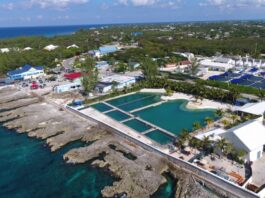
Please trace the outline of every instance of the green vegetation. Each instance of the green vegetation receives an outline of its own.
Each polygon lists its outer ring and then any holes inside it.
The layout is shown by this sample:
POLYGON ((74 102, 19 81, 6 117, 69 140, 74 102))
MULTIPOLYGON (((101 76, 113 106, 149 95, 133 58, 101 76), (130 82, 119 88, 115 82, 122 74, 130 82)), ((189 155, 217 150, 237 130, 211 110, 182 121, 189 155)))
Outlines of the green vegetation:
POLYGON ((84 61, 80 62, 80 64, 79 64, 82 71, 82 80, 81 80, 83 87, 85 95, 86 94, 93 91, 95 88, 96 84, 98 81, 98 72, 96 68, 95 70, 94 64, 95 64, 93 59, 92 58, 88 58, 84 61))
POLYGON ((119 42, 125 45, 137 44, 140 47, 123 50, 109 55, 103 58, 110 61, 118 61, 127 64, 130 62, 145 62, 145 57, 156 58, 158 66, 168 63, 174 63, 185 59, 177 55, 173 52, 183 52, 187 51, 196 54, 210 56, 214 55, 218 52, 223 54, 236 55, 242 55, 249 54, 254 57, 258 57, 260 54, 265 53, 265 35, 264 22, 227 22, 225 23, 201 23, 179 24, 164 24, 121 26, 110 26, 109 28, 93 30, 81 30, 72 35, 58 36, 49 38, 45 37, 24 37, 0 40, 0 44, 1 48, 9 48, 13 50, 9 53, 4 53, 0 54, 0 74, 4 74, 9 70, 13 69, 25 64, 39 65, 43 65, 47 67, 55 67, 63 59, 75 56, 93 49, 97 49, 99 46, 113 42, 119 42), (51 44, 60 46, 55 50, 50 52, 43 50, 44 47, 51 44), (131 33, 136 31, 143 32, 143 36, 132 36, 131 33), (66 47, 74 44, 78 45, 79 49, 67 49, 66 47), (21 51, 26 47, 30 47, 34 50, 26 51, 21 51))

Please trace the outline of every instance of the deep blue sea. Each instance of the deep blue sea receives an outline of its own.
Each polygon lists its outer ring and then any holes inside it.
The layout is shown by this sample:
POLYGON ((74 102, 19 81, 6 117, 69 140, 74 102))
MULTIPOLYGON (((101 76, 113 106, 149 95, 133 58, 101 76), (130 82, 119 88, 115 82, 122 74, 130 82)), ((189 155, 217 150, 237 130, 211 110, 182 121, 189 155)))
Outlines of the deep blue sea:
POLYGON ((4 28, 0 28, 0 39, 11 38, 23 36, 43 36, 50 37, 58 35, 64 35, 71 34, 81 29, 85 29, 96 28, 104 27, 107 25, 76 25, 74 26, 55 26, 35 27, 16 27, 4 28))
MULTIPOLYGON (((116 179, 106 170, 93 167, 88 163, 77 165, 66 164, 63 159, 63 154, 70 150, 70 149, 85 146, 85 144, 79 141, 72 143, 53 153, 49 149, 42 140, 37 140, 29 137, 25 134, 17 134, 15 131, 6 129, 0 125, 0 197, 3 198, 96 198, 101 197, 101 191, 104 187, 112 184, 116 179)), ((166 175, 168 182, 160 187, 160 189, 151 197, 156 198, 169 198, 174 197, 174 191, 175 182, 170 176, 166 175)))

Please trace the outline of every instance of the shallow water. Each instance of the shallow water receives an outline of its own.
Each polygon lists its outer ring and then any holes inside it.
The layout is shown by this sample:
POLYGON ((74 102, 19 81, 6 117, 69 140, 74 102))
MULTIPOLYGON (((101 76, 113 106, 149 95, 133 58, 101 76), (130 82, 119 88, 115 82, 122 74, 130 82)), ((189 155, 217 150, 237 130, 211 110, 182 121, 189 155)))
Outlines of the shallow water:
POLYGON ((39 140, 29 138, 24 134, 18 134, 13 131, 0 127, 0 157, 1 161, 0 166, 0 197, 3 198, 33 198, 60 197, 68 198, 77 197, 85 197, 92 198, 100 197, 101 191, 104 187, 113 183, 114 179, 107 171, 90 166, 89 163, 78 165, 70 165, 65 163, 62 157, 64 153, 73 148, 84 146, 83 142, 75 142, 68 145, 62 149, 54 153, 51 153, 49 148, 44 146, 44 142, 39 140))
MULTIPOLYGON (((85 144, 79 141, 74 142, 67 145, 56 152, 52 153, 49 148, 45 146, 44 141, 28 138, 26 134, 17 134, 15 131, 6 129, 0 125, 0 157, 1 161, 0 166, 0 198, 56 198, 60 197, 65 198, 71 198, 75 197, 82 198, 94 198, 101 197, 101 191, 104 187, 112 184, 116 179, 106 170, 93 167, 88 163, 77 165, 66 164, 62 155, 71 149, 85 146, 85 144)), ((157 198, 161 197, 166 198, 170 198, 173 187, 171 178, 166 177, 169 182, 160 187, 153 197, 157 198)))

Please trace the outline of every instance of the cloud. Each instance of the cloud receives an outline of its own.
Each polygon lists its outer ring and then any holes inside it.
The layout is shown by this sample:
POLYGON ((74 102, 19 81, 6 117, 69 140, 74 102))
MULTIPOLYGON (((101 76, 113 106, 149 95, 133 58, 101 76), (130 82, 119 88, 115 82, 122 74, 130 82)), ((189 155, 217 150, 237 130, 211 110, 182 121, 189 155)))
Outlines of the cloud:
POLYGON ((206 0, 200 3, 201 6, 209 6, 224 7, 230 7, 234 8, 239 7, 249 7, 247 6, 256 7, 265 7, 265 0, 206 0))
POLYGON ((166 0, 118 0, 118 3, 124 5, 128 6, 130 5, 139 7, 148 6, 165 7, 173 7, 177 5, 182 0, 174 0, 170 1, 166 0))
POLYGON ((33 5, 40 6, 42 8, 65 8, 73 4, 84 4, 88 2, 88 0, 31 0, 25 3, 28 3, 28 7, 30 7, 35 6, 33 5))
POLYGON ((14 8, 14 3, 2 3, 4 4, 0 4, 0 8, 6 9, 9 10, 13 10, 14 8))

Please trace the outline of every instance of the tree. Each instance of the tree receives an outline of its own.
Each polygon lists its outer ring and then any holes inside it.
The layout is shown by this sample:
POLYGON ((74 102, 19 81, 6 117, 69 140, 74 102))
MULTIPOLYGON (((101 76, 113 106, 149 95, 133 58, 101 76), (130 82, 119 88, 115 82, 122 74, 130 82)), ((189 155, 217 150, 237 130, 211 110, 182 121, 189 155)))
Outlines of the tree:
POLYGON ((194 122, 193 125, 193 130, 195 131, 200 129, 201 127, 201 126, 200 122, 194 122))
POLYGON ((196 75, 198 71, 199 65, 197 61, 197 59, 194 59, 191 64, 191 73, 192 75, 196 75))
POLYGON ((238 117, 237 115, 233 114, 232 113, 231 118, 233 122, 233 124, 234 124, 238 117))
POLYGON ((96 68, 95 69, 95 64, 94 60, 90 57, 84 61, 80 63, 80 65, 82 73, 82 80, 81 80, 83 87, 85 95, 86 94, 94 90, 95 87, 97 82, 98 82, 98 72, 96 68))
POLYGON ((224 113, 222 109, 217 109, 215 113, 216 116, 218 117, 222 117, 224 113))
POLYGON ((239 97, 240 93, 238 89, 234 87, 233 87, 229 90, 229 94, 231 98, 232 102, 235 102, 238 97, 239 97))
POLYGON ((151 81, 155 79, 156 75, 157 75, 158 69, 157 63, 153 61, 149 58, 148 57, 144 59, 142 65, 141 65, 143 72, 144 75, 147 81, 151 81))
POLYGON ((128 69, 128 67, 125 63, 121 62, 117 64, 114 68, 114 72, 123 73, 125 73, 128 69))
POLYGON ((204 120, 207 126, 209 126, 213 123, 213 119, 209 117, 206 117, 204 120))
POLYGON ((257 95, 259 98, 261 102, 265 97, 265 92, 263 90, 259 89, 257 95))
POLYGON ((209 151, 212 145, 212 143, 209 138, 208 136, 205 136, 202 141, 202 146, 205 151, 209 151))
POLYGON ((219 140, 216 145, 218 149, 219 148, 224 154, 225 152, 225 148, 226 148, 228 144, 226 140, 226 139, 223 138, 219 140))

